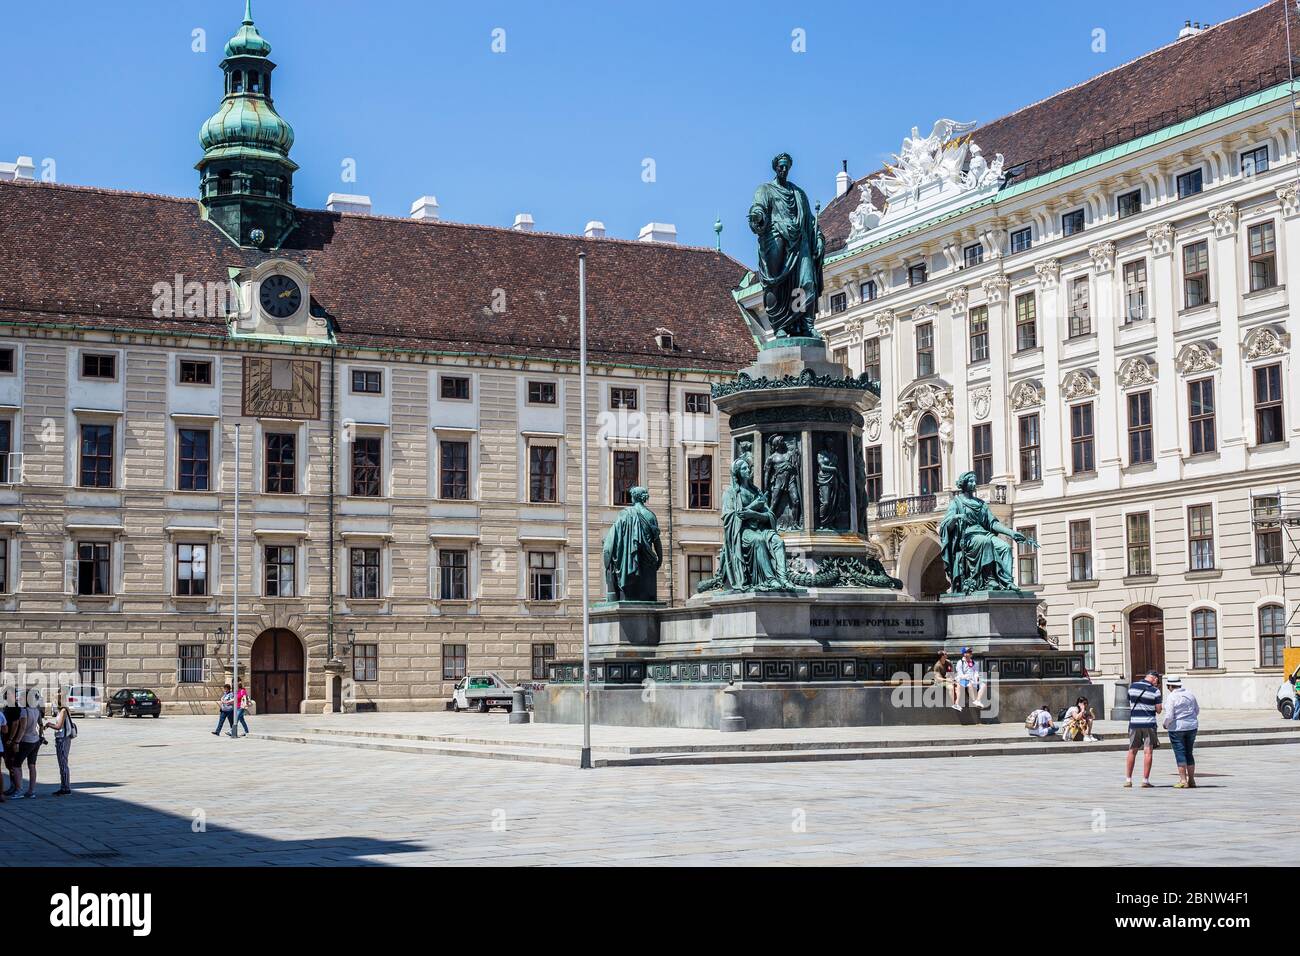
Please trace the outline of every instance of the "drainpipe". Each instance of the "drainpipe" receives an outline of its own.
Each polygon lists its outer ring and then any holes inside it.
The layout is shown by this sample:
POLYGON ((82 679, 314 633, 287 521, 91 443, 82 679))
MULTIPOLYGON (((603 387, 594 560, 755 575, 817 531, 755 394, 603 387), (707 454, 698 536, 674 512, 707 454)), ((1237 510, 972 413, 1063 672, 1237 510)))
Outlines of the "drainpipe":
POLYGON ((668 543, 666 551, 669 563, 669 606, 675 606, 675 554, 673 550, 674 528, 674 483, 673 478, 676 462, 673 430, 673 408, 672 389, 673 373, 671 367, 667 372, 667 391, 665 403, 668 424, 667 433, 669 438, 667 480, 668 493, 667 508, 668 519, 667 533, 668 543))
MULTIPOLYGON (((336 390, 337 386, 336 365, 337 347, 331 349, 329 368, 330 385, 329 390, 329 463, 327 535, 328 539, 328 607, 327 636, 327 663, 335 660, 335 603, 336 577, 335 506, 337 459, 336 390)), ((333 697, 332 677, 327 670, 327 699, 332 707, 333 697)))

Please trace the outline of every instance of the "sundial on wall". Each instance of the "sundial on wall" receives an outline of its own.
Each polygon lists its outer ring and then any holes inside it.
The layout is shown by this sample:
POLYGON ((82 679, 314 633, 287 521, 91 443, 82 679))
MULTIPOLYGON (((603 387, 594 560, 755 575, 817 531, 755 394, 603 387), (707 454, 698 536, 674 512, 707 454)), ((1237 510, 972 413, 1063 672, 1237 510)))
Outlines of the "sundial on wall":
POLYGON ((251 417, 302 419, 318 419, 320 415, 320 363, 316 361, 293 359, 245 356, 244 364, 243 415, 251 417))

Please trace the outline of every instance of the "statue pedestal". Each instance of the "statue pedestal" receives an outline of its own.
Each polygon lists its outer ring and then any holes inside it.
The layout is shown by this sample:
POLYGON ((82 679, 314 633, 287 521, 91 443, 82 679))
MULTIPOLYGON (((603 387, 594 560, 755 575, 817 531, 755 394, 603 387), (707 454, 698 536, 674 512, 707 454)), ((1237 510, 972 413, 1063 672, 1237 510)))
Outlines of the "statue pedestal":
POLYGON ((658 612, 667 606, 661 602, 622 601, 601 603, 592 606, 590 612, 590 643, 593 648, 638 647, 652 647, 659 644, 660 637, 658 612))

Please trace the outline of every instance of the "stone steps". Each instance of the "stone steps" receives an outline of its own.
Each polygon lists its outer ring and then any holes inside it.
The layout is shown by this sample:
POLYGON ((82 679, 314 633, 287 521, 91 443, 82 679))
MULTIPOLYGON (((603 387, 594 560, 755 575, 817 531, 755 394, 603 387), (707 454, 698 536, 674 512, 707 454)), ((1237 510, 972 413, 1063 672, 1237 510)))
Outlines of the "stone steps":
POLYGON ((418 741, 397 741, 377 740, 372 737, 343 734, 257 733, 250 736, 256 739, 280 742, 417 754, 429 756, 448 756, 500 760, 512 760, 577 767, 581 764, 578 748, 572 748, 569 754, 541 752, 537 750, 517 749, 493 746, 441 744, 418 741))

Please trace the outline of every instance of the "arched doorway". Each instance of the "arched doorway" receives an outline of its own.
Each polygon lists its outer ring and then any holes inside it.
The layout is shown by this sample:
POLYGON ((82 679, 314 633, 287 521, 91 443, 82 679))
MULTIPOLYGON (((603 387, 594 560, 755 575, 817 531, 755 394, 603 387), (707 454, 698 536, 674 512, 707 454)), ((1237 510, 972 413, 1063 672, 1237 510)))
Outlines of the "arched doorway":
POLYGON ((259 635, 252 648, 250 667, 252 683, 251 692, 259 714, 299 713, 304 696, 304 653, 302 644, 294 633, 286 629, 271 628, 259 635))
POLYGON ((922 572, 919 596, 925 600, 937 600, 940 596, 948 591, 948 581, 945 567, 941 556, 937 556, 932 559, 922 572))
POLYGON ((1163 613, 1160 608, 1150 605, 1142 605, 1129 612, 1129 635, 1131 668, 1132 676, 1136 679, 1153 669, 1163 674, 1165 669, 1165 652, 1163 628, 1163 613))
POLYGON ((947 581, 943 568, 938 542, 928 535, 910 537, 898 561, 898 575, 903 580, 905 592, 915 598, 932 600, 947 591, 947 581))

